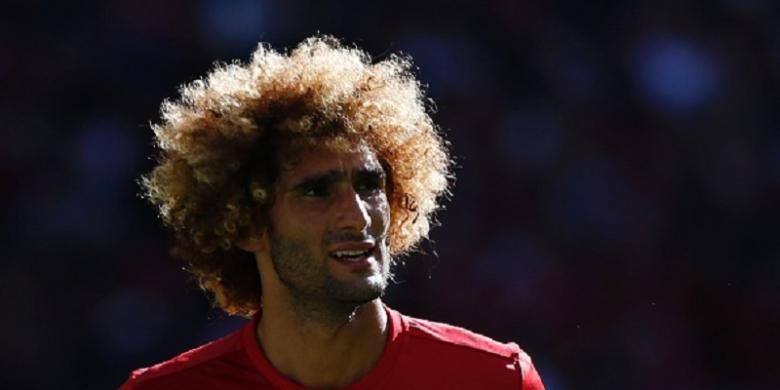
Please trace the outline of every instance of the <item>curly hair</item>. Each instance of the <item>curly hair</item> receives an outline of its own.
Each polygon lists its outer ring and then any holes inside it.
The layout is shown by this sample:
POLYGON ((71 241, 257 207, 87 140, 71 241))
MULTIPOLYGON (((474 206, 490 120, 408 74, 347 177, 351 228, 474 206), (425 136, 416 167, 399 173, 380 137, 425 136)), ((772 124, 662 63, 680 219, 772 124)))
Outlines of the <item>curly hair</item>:
POLYGON ((259 308, 260 280, 253 256, 236 246, 267 225, 267 212, 273 201, 271 190, 282 154, 290 145, 337 144, 367 144, 388 170, 388 198, 390 206, 389 248, 394 258, 415 248, 428 233, 442 196, 448 193, 451 163, 446 143, 429 115, 430 107, 419 83, 411 72, 411 60, 407 57, 394 55, 375 63, 360 49, 345 46, 330 35, 307 38, 292 51, 279 53, 263 43, 259 45, 249 63, 218 64, 203 78, 182 86, 179 100, 162 102, 160 123, 152 125, 159 151, 156 168, 140 179, 145 197, 158 208, 162 221, 174 231, 175 243, 171 253, 184 260, 202 288, 212 293, 216 304, 229 314, 250 316, 259 308))

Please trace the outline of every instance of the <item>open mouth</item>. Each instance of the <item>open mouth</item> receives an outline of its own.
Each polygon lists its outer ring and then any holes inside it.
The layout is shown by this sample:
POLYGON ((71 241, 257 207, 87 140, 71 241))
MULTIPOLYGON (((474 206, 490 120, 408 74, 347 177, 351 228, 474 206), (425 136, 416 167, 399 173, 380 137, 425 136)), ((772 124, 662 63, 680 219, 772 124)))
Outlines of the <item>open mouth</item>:
POLYGON ((336 259, 342 261, 353 262, 357 262, 362 260, 368 257, 373 251, 373 247, 368 249, 358 250, 338 250, 330 252, 330 255, 336 259))

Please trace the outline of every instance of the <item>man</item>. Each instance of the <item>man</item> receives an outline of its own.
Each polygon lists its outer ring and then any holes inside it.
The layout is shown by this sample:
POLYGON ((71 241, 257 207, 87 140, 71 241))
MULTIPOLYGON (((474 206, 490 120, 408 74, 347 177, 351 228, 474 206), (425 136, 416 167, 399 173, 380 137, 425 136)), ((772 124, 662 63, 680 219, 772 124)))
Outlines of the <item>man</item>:
POLYGON ((543 389, 542 383, 528 356, 514 344, 503 344, 460 328, 404 316, 382 304, 381 297, 391 275, 392 259, 405 253, 426 237, 440 196, 448 190, 450 159, 444 143, 426 110, 419 84, 410 73, 410 61, 395 56, 372 65, 368 55, 327 36, 307 39, 287 55, 260 45, 249 64, 220 65, 205 78, 182 88, 182 99, 162 104, 163 122, 153 126, 161 152, 158 166, 142 180, 147 195, 176 235, 175 253, 185 261, 202 286, 225 312, 253 318, 241 330, 149 368, 135 371, 122 389, 334 389, 543 389))

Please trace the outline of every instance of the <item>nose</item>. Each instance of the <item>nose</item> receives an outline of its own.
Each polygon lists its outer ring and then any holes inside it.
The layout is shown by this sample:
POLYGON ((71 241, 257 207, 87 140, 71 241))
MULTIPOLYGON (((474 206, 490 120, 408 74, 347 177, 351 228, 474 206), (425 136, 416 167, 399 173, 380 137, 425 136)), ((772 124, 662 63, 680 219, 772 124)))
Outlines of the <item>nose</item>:
POLYGON ((349 230, 361 232, 366 231, 370 223, 370 217, 367 202, 361 198, 360 194, 355 191, 352 186, 348 186, 339 195, 337 199, 336 209, 337 225, 337 230, 349 230))

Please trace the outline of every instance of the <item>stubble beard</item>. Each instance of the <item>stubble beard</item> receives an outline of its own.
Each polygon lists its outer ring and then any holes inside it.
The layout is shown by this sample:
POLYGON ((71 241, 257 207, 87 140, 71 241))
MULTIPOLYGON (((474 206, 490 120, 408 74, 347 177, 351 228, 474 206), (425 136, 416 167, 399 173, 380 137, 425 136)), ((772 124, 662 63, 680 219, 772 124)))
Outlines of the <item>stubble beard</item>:
POLYGON ((330 275, 324 262, 316 260, 318 256, 311 252, 303 240, 281 237, 275 232, 271 232, 271 258, 273 266, 280 280, 287 288, 290 293, 291 303, 297 313, 308 321, 327 322, 341 322, 352 318, 359 307, 382 296, 387 285, 390 275, 386 263, 389 259, 384 241, 378 259, 381 269, 381 279, 372 278, 372 282, 358 286, 337 280, 330 275))

